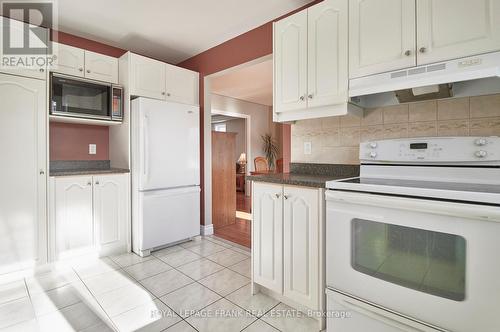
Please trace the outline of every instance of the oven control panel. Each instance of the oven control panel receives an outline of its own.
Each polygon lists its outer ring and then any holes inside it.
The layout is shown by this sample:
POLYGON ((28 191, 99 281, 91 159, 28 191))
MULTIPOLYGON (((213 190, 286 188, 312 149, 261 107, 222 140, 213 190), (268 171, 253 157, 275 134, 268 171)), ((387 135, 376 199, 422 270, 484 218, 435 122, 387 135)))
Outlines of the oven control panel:
POLYGON ((439 137, 435 138, 419 138, 397 139, 364 142, 360 144, 360 160, 364 163, 390 162, 395 163, 405 163, 409 162, 414 163, 444 163, 455 162, 459 163, 496 162, 500 162, 500 137, 439 137))

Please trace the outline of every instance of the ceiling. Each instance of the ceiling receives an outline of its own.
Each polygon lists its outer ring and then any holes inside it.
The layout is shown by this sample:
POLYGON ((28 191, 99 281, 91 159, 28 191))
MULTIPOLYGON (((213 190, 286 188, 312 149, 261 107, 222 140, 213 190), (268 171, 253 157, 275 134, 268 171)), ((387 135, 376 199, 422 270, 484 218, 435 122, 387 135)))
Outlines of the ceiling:
POLYGON ((237 69, 221 76, 214 77, 211 82, 212 93, 230 97, 255 103, 269 106, 273 106, 273 72, 272 59, 263 62, 239 69, 237 69))
POLYGON ((58 30, 139 53, 175 64, 283 15, 306 4, 312 0, 211 0, 87 0, 83 1, 67 0, 58 0, 57 18, 58 30))

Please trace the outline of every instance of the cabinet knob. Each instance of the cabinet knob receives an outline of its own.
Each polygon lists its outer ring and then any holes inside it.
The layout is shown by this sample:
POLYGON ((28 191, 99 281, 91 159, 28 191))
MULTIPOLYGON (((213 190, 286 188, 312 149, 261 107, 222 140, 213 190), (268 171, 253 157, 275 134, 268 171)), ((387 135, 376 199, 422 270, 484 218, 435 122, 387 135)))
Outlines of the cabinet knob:
POLYGON ((44 175, 45 173, 45 171, 44 170, 40 170, 39 173, 40 175, 44 175))
POLYGON ((87 186, 91 186, 92 184, 91 180, 90 182, 89 180, 87 183, 87 186))
POLYGON ((308 97, 310 99, 314 98, 313 97, 313 94, 309 94, 308 97))
POLYGON ((172 95, 169 93, 165 94, 169 97, 172 95))
POLYGON ((77 69, 81 72, 83 72, 83 68, 81 68, 77 69))
POLYGON ((301 96, 300 99, 302 101, 306 100, 305 99, 305 96, 301 96))
POLYGON ((406 50, 404 54, 407 56, 411 56, 411 52, 412 54, 411 50, 406 50))
POLYGON ((427 48, 425 47, 421 47, 419 50, 420 53, 425 53, 427 50, 427 48))
POLYGON ((45 70, 42 68, 40 68, 39 71, 43 73, 45 70))
POLYGON ((87 71, 87 73, 91 73, 91 71, 87 69, 86 73, 87 71))
POLYGON ((165 92, 161 92, 162 95, 166 95, 166 93, 165 92))
POLYGON ((275 196, 276 198, 280 198, 281 195, 278 193, 276 193, 275 196))
POLYGON ((289 199, 290 196, 286 194, 283 195, 283 196, 285 200, 289 199))
POLYGON ((95 184, 98 185, 101 183, 98 181, 96 181, 95 184))

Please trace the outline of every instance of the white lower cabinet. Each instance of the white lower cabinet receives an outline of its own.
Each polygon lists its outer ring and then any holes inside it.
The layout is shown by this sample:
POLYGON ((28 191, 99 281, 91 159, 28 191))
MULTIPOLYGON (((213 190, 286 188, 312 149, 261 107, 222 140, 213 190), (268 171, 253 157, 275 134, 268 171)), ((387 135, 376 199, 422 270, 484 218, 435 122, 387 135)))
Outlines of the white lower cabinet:
POLYGON ((51 193, 50 240, 50 248, 52 260, 69 257, 75 255, 96 252, 103 256, 126 251, 128 247, 129 201, 129 174, 114 174, 113 175, 52 177, 50 183, 51 193))
POLYGON ((325 303, 324 286, 324 244, 323 239, 325 218, 323 200, 324 190, 304 187, 254 182, 252 193, 252 237, 253 283, 279 294, 281 300, 292 306, 296 303, 298 309, 307 309, 323 311, 325 303))

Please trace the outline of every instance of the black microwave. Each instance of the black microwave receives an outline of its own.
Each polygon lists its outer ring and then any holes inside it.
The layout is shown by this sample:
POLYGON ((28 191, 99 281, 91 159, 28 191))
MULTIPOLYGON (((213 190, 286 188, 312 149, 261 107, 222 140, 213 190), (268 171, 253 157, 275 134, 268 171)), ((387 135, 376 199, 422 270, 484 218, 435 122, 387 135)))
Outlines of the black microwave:
POLYGON ((53 73, 50 78, 50 115, 59 116, 113 121, 123 121, 123 88, 113 84, 84 79, 77 78, 70 76, 53 73))

